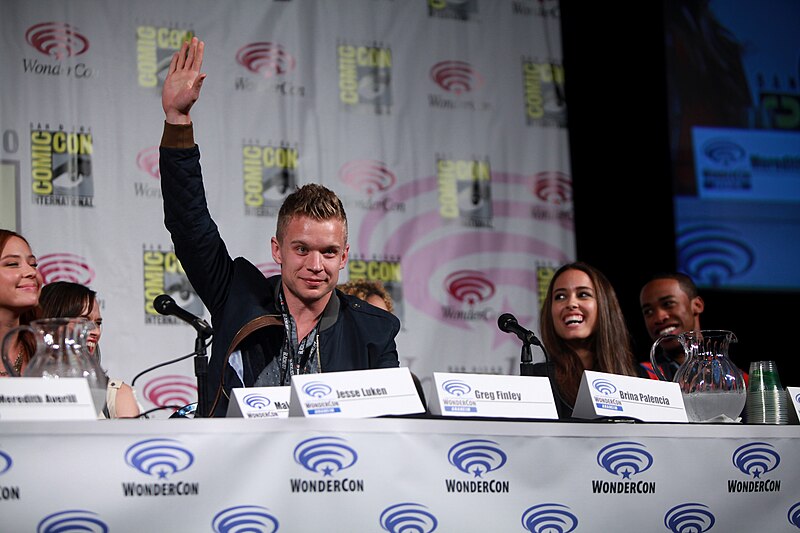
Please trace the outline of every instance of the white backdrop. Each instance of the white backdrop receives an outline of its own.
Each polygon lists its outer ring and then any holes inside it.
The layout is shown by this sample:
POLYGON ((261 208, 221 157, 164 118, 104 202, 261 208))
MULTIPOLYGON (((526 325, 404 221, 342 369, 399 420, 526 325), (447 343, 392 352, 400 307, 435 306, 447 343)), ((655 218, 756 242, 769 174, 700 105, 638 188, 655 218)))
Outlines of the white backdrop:
MULTIPOLYGON (((110 2, 4 0, 0 28, 0 132, 2 136, 3 224, 10 218, 32 244, 47 282, 64 279, 85 283, 98 291, 104 317, 103 363, 111 375, 130 381, 142 370, 194 350, 194 329, 152 311, 152 298, 167 291, 188 311, 208 316, 176 262, 163 221, 157 160, 163 120, 159 91, 170 56, 188 34, 195 34, 206 42, 204 94, 192 113, 212 213, 233 256, 246 256, 269 275, 278 271, 268 251, 278 205, 295 184, 317 181, 335 190, 343 199, 350 222, 351 261, 341 277, 381 278, 391 289, 403 327, 397 340, 401 360, 429 386, 433 370, 518 374, 521 343, 496 329, 500 313, 513 312, 522 324, 537 331, 540 299, 553 268, 574 258, 573 216, 558 8, 556 0, 355 0, 110 2)), ((191 359, 143 375, 135 384, 144 407, 188 403, 197 397, 193 367, 191 359)))

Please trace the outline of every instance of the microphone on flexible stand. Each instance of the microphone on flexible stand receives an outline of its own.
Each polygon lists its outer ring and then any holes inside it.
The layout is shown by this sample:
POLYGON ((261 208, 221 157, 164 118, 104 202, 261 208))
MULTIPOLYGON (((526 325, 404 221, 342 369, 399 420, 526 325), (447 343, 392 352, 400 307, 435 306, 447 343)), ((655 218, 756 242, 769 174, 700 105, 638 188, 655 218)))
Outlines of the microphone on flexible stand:
POLYGON ((213 335, 213 329, 205 320, 193 314, 179 306, 169 294, 161 294, 155 298, 153 303, 156 311, 163 315, 176 317, 185 322, 189 323, 197 332, 195 347, 195 357, 194 361, 195 373, 197 379, 198 397, 197 408, 195 412, 195 418, 206 418, 207 374, 208 361, 206 355, 206 340, 213 335))

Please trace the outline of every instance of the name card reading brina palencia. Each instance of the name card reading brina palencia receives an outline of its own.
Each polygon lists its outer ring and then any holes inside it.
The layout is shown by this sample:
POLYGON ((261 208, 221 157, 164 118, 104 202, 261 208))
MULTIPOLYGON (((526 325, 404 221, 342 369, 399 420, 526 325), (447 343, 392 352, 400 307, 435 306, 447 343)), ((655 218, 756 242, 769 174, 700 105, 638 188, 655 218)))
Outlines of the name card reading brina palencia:
POLYGON ((240 417, 254 419, 289 418, 290 386, 280 387, 261 387, 235 388, 231 389, 231 395, 226 416, 230 418, 240 417))
POLYGON ((14 377, 16 378, 0 379, 0 421, 21 420, 96 420, 102 404, 96 410, 87 380, 82 377, 43 378, 39 377, 14 377))
POLYGON ((433 372, 434 390, 429 401, 429 408, 432 414, 447 416, 539 419, 557 419, 558 416, 549 379, 545 377, 433 372))
POLYGON ((677 383, 586 370, 583 375, 573 411, 573 417, 589 419, 608 417, 627 417, 649 422, 688 422, 680 387, 677 383))
POLYGON ((292 376, 289 416, 321 417, 366 418, 387 415, 396 415, 424 413, 425 409, 407 367, 309 374, 292 376))

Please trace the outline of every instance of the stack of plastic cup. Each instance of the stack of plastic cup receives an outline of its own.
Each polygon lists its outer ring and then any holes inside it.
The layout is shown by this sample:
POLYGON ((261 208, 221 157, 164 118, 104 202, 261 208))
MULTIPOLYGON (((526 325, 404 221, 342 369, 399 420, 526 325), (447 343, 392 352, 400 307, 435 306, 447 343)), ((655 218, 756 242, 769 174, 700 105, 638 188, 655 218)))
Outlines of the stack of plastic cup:
POLYGON ((789 424, 789 400, 786 392, 781 385, 775 361, 756 361, 750 363, 749 380, 746 404, 746 422, 750 424, 789 424))

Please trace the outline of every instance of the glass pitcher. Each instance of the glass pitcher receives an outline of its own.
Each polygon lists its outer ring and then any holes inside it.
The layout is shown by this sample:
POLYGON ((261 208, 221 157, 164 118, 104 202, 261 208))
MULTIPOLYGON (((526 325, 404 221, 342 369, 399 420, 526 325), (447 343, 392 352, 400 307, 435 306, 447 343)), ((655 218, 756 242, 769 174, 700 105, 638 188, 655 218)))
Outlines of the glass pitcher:
POLYGON ((654 371, 660 380, 667 381, 656 361, 656 352, 659 345, 669 339, 678 339, 685 353, 685 360, 674 375, 673 381, 679 384, 682 393, 687 415, 690 422, 702 422, 723 415, 735 421, 740 415, 746 402, 746 389, 742 372, 731 360, 728 355, 729 344, 738 340, 730 330, 699 330, 685 332, 678 335, 665 335, 656 340, 650 349, 650 358, 654 371))
POLYGON ((15 333, 31 332, 36 340, 36 352, 20 375, 23 377, 40 377, 47 378, 70 377, 83 377, 87 379, 97 413, 101 411, 105 403, 108 378, 95 359, 89 354, 86 344, 89 331, 98 326, 91 321, 84 318, 46 318, 32 321, 30 325, 20 326, 12 329, 3 337, 0 352, 6 371, 13 377, 19 377, 20 373, 15 370, 7 353, 7 345, 15 333))

